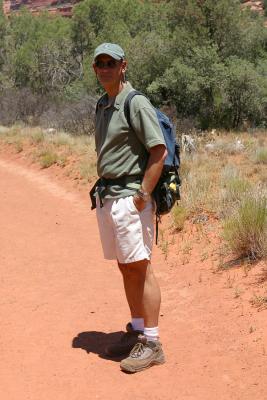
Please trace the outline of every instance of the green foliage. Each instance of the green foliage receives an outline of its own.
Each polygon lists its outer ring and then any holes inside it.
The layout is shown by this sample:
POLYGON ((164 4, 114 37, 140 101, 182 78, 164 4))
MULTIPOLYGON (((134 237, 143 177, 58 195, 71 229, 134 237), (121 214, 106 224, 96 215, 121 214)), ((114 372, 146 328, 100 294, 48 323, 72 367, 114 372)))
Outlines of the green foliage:
POLYGON ((235 57, 231 57, 228 61, 226 67, 226 78, 223 83, 224 95, 224 108, 223 113, 225 121, 228 121, 228 128, 232 127, 236 128, 240 126, 242 121, 246 118, 256 124, 264 118, 265 111, 267 103, 266 94, 266 81, 257 71, 254 64, 235 57))
POLYGON ((103 21, 105 17, 104 11, 103 2, 96 1, 86 0, 77 5, 74 10, 72 21, 72 28, 71 35, 74 46, 74 50, 76 54, 80 56, 83 61, 86 52, 91 52, 94 46, 95 37, 101 26, 102 19, 100 17, 102 13, 103 21))
POLYGON ((219 1, 207 0, 199 4, 205 19, 204 25, 208 31, 209 36, 214 43, 218 46, 218 51, 222 59, 226 59, 228 57, 233 55, 238 56, 242 56, 244 53, 244 40, 245 33, 243 25, 245 22, 246 18, 239 5, 238 1, 234 0, 225 0, 219 1))
POLYGON ((44 13, 38 17, 33 17, 26 9, 18 15, 13 15, 10 19, 6 35, 7 47, 7 57, 8 73, 16 87, 30 87, 34 92, 41 93, 48 93, 57 92, 61 90, 68 84, 79 76, 79 67, 76 60, 72 56, 72 43, 70 37, 70 24, 68 20, 59 17, 53 18, 44 13))
MULTIPOLYGON (((4 65, 5 59, 5 40, 4 40, 6 33, 6 22, 5 18, 3 14, 3 4, 2 0, 0 0, 0 72, 3 65, 4 65)), ((0 83, 1 81, 1 75, 0 77, 0 83)))
POLYGON ((148 94, 157 105, 168 103, 176 107, 178 119, 192 119, 196 125, 203 129, 212 127, 239 128, 245 121, 253 125, 265 126, 267 122, 267 29, 263 27, 263 20, 248 11, 241 11, 239 0, 171 0, 167 1, 145 0, 85 0, 74 5, 73 19, 52 16, 44 13, 38 16, 32 16, 26 9, 6 20, 0 13, 0 91, 9 88, 27 88, 39 95, 45 94, 60 101, 78 100, 89 94, 95 94, 101 91, 91 67, 94 48, 102 42, 118 42, 125 50, 129 64, 128 78, 136 88, 148 94))
POLYGON ((220 84, 224 75, 224 66, 220 63, 216 48, 212 46, 206 47, 196 47, 192 49, 190 54, 183 58, 179 58, 174 60, 170 67, 166 69, 164 74, 153 82, 148 88, 148 90, 152 97, 160 103, 163 101, 171 100, 176 106, 178 113, 181 117, 186 117, 198 114, 200 123, 202 128, 207 128, 214 116, 216 111, 216 107, 220 104, 220 84))
MULTIPOLYGON (((230 0, 196 2, 195 1, 177 1, 172 2, 174 8, 171 23, 176 23, 174 34, 176 41, 175 53, 180 55, 157 77, 151 82, 147 89, 152 98, 159 104, 166 100, 175 104, 179 117, 185 118, 198 116, 199 126, 203 129, 213 126, 229 128, 239 128, 244 120, 248 120, 256 126, 266 119, 266 98, 267 92, 266 81, 266 69, 255 67, 255 59, 266 55, 266 30, 257 19, 252 20, 248 14, 241 12, 237 2, 230 0)), ((260 64, 266 66, 264 59, 260 58, 260 64)))
POLYGON ((133 50, 129 49, 128 53, 129 55, 129 72, 128 77, 131 82, 142 91, 147 92, 150 84, 157 76, 161 76, 172 61, 171 53, 168 38, 153 31, 146 34, 147 35, 140 34, 135 37, 132 41, 133 50))

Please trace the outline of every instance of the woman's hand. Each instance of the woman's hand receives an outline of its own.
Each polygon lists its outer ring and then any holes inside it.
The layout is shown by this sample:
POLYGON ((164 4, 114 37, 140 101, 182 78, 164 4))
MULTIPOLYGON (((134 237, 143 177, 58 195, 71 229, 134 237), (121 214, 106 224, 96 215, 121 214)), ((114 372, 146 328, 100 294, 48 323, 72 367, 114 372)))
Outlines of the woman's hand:
POLYGON ((139 194, 135 194, 133 197, 133 201, 134 205, 139 212, 143 211, 143 210, 145 207, 147 202, 139 196, 137 195, 139 194))

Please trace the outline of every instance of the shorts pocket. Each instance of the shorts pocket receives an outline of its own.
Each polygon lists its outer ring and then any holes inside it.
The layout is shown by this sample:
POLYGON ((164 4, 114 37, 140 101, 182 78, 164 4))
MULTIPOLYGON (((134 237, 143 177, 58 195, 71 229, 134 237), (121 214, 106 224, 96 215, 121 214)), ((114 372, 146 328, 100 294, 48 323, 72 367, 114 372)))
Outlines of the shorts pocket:
POLYGON ((133 196, 129 196, 127 199, 130 206, 130 210, 134 212, 134 213, 138 213, 138 214, 146 212, 150 212, 154 210, 154 200, 148 201, 144 209, 140 212, 136 207, 133 200, 133 196))
POLYGON ((134 213, 139 213, 139 211, 136 207, 133 200, 133 196, 130 196, 126 199, 128 199, 128 203, 130 206, 130 210, 136 212, 134 213))

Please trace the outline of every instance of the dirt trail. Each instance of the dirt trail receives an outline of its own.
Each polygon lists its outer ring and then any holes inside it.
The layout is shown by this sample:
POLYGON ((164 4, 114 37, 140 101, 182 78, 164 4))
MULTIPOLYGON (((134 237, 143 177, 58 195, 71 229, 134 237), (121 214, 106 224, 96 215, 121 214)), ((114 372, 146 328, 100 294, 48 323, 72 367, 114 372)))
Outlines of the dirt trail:
POLYGON ((104 344, 116 337, 129 319, 128 311, 123 294, 121 278, 114 263, 103 261, 96 225, 95 214, 88 211, 86 194, 72 191, 66 185, 53 182, 47 173, 27 168, 15 162, 0 158, 0 269, 0 316, 1 320, 0 359, 0 398, 6 400, 82 400, 86 399, 119 400, 125 399, 182 400, 267 400, 267 360, 266 311, 257 312, 240 299, 234 299, 233 292, 225 287, 225 275, 213 274, 209 260, 201 264, 192 259, 185 265, 167 265, 158 248, 154 252, 154 263, 162 289, 161 337, 168 362, 162 366, 154 367, 139 374, 129 375, 120 372, 118 361, 106 360, 102 352, 104 344))

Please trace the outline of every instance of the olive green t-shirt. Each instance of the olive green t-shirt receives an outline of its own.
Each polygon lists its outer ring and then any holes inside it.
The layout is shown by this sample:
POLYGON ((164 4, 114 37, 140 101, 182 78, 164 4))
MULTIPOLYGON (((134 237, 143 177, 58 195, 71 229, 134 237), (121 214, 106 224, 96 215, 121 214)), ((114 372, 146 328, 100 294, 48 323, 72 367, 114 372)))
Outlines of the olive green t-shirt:
MULTIPOLYGON (((96 117, 96 128, 95 139, 97 155, 97 171, 99 176, 111 179, 132 175, 143 175, 145 171, 147 163, 149 150, 153 147, 160 144, 166 145, 164 139, 157 117, 156 111, 146 97, 137 95, 132 99, 130 107, 130 119, 132 128, 130 128, 124 114, 124 102, 129 92, 133 90, 131 85, 128 81, 122 91, 113 99, 109 99, 106 93, 100 100, 96 117)), ((108 187, 104 194, 105 197, 112 198, 124 197, 132 194, 137 190, 132 188, 115 185, 108 187)))

